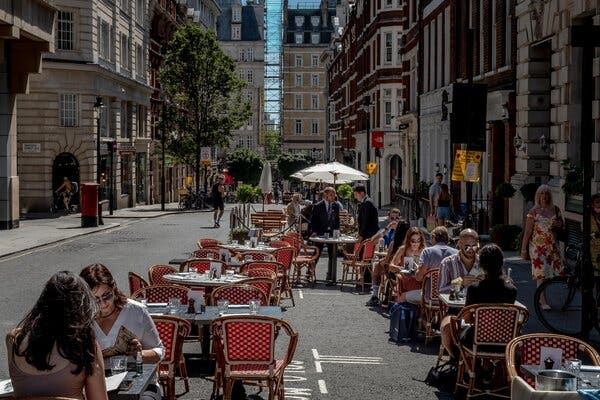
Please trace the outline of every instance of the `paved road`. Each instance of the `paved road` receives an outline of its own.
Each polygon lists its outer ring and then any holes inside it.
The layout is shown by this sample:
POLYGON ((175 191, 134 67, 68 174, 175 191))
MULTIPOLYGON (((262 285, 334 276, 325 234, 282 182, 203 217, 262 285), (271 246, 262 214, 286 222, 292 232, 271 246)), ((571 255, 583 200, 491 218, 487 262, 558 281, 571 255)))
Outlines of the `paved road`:
MULTIPOLYGON (((315 288, 307 287, 295 290, 296 308, 289 307, 284 316, 301 334, 293 365, 286 372, 286 390, 288 399, 373 399, 396 398, 431 399, 448 397, 421 382, 435 359, 437 342, 424 349, 421 343, 413 346, 398 346, 387 341, 388 320, 385 315, 364 306, 368 296, 348 289, 344 291, 318 284, 315 288)), ((150 265, 186 255, 194 249, 197 238, 210 236, 223 240, 227 238, 228 228, 212 229, 211 213, 170 215, 154 219, 118 220, 122 225, 114 229, 60 243, 0 260, 0 334, 4 335, 31 308, 47 278, 57 270, 78 270, 91 263, 100 262, 111 268, 119 285, 127 292, 127 271, 133 271, 145 275, 150 265)), ((192 364, 191 392, 181 398, 208 399, 213 382, 202 376, 200 369, 192 364)), ((513 274, 520 287, 522 301, 528 303, 526 294, 532 287, 528 280, 529 273, 526 265, 515 265, 513 274)), ((6 353, 4 346, 0 344, 0 379, 7 378, 6 353)), ((324 278, 326 258, 319 265, 318 278, 324 278)), ((186 349, 193 352, 195 344, 187 344, 186 349)), ((183 385, 177 383, 177 393, 183 392, 183 385)), ((249 388, 248 393, 255 393, 255 389, 249 388)))

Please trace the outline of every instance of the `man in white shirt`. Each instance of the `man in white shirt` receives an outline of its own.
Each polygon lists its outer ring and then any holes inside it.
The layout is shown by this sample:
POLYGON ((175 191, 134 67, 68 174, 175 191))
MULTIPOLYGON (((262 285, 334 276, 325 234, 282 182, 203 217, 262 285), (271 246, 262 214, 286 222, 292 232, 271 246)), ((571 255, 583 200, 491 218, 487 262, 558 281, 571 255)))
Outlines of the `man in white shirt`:
POLYGON ((483 272, 479 267, 479 262, 477 253, 479 248, 478 233, 472 229, 465 229, 460 232, 458 246, 459 252, 443 259, 440 265, 440 274, 439 293, 450 293, 452 289, 452 280, 461 277, 464 286, 469 286, 470 284, 483 277, 483 272))

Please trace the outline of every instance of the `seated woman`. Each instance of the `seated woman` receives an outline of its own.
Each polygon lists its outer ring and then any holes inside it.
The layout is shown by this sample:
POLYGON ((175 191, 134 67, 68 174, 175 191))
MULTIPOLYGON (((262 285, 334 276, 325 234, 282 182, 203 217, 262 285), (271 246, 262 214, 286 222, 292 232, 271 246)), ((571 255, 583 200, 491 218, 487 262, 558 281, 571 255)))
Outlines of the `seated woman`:
MULTIPOLYGON (((111 273, 103 264, 92 264, 81 271, 80 275, 88 284, 101 310, 92 326, 105 358, 124 354, 136 357, 137 352, 141 351, 143 363, 156 363, 160 361, 164 353, 164 349, 155 325, 145 306, 127 297, 118 289, 111 273)), ((162 392, 158 384, 150 384, 147 389, 142 395, 141 399, 161 399, 162 392)))
POLYGON ((78 275, 65 271, 54 274, 46 284, 36 304, 19 325, 8 333, 6 340, 9 374, 11 378, 15 396, 55 396, 91 400, 107 400, 107 396, 104 373, 104 363, 92 326, 98 307, 86 283, 78 275))
MULTIPOLYGON (((504 278, 502 269, 504 262, 502 250, 496 244, 489 244, 480 249, 479 258, 480 268, 484 271, 485 275, 484 279, 468 286, 465 305, 485 303, 514 303, 517 296, 517 290, 515 286, 504 278)), ((451 316, 446 316, 441 322, 440 330, 441 334, 442 344, 451 356, 455 355, 455 345, 452 340, 450 321, 451 316)), ((466 340, 469 340, 469 335, 465 335, 466 340)))
MULTIPOLYGON (((407 233, 403 244, 398 250, 390 264, 391 269, 398 271, 408 268, 414 270, 416 267, 422 251, 425 247, 425 238, 423 232, 417 227, 411 227, 407 233)), ((415 290, 421 289, 421 282, 416 280, 414 275, 399 274, 400 279, 397 280, 398 302, 406 302, 405 292, 415 290)))

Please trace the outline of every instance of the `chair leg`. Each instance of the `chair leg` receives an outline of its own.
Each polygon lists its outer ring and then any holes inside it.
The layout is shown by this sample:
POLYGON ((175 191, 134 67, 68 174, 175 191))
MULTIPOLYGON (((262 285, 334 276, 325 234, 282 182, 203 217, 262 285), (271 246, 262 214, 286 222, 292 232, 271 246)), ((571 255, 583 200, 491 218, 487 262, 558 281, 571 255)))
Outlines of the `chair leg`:
POLYGON ((182 355, 179 365, 179 375, 182 379, 184 382, 185 393, 188 393, 190 389, 189 388, 189 382, 185 360, 182 355))
POLYGON ((224 387, 224 391, 223 400, 230 400, 232 395, 233 380, 226 378, 225 377, 224 387))
POLYGON ((170 377, 168 381, 168 399, 171 400, 175 400, 175 381, 174 377, 170 377))

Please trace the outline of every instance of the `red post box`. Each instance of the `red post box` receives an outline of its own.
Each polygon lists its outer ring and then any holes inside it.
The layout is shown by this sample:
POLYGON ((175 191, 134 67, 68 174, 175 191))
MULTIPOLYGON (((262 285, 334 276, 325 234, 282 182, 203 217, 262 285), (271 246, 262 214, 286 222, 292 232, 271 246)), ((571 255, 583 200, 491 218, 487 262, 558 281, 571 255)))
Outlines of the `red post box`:
POLYGON ((98 227, 98 196, 99 184, 90 182, 80 184, 80 193, 81 227, 98 227))

